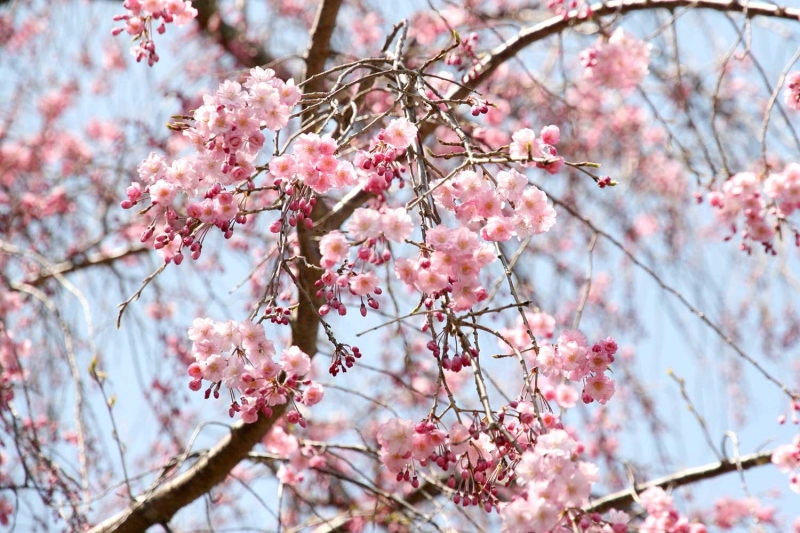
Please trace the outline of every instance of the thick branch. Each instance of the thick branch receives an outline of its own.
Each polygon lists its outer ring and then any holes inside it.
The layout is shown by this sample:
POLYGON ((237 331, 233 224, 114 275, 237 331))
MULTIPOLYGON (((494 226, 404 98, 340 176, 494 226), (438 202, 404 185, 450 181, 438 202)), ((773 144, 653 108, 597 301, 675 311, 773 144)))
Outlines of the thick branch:
POLYGON ((586 511, 602 513, 613 508, 621 509, 631 506, 635 500, 635 495, 651 487, 674 488, 709 479, 741 469, 746 470, 751 468, 768 464, 773 451, 767 451, 748 455, 740 457, 738 461, 727 459, 722 462, 718 462, 682 471, 677 473, 640 484, 636 484, 634 488, 617 492, 596 500, 590 505, 584 508, 586 511))
POLYGON ((316 74, 323 72, 325 64, 330 54, 330 40, 336 24, 336 19, 343 0, 322 0, 319 5, 305 59, 306 63, 306 70, 304 79, 312 79, 304 88, 304 92, 316 92, 322 89, 324 81, 323 77, 313 78, 316 74))
MULTIPOLYGON (((196 21, 200 29, 232 55, 242 67, 251 68, 257 66, 261 66, 274 63, 275 59, 268 51, 258 44, 249 40, 236 28, 225 22, 220 14, 216 0, 193 0, 193 6, 199 11, 196 21)), ((271 65, 278 76, 285 79, 293 76, 281 63, 271 65)))
POLYGON ((229 473, 263 437, 276 419, 284 414, 285 405, 274 409, 273 418, 262 417, 253 424, 236 423, 229 434, 185 472, 151 493, 144 495, 128 509, 94 527, 89 533, 104 533, 108 532, 123 533, 135 533, 145 531, 150 526, 161 523, 166 524, 182 508, 208 492, 216 485, 224 481, 229 473))
MULTIPOLYGON (((586 19, 557 16, 525 29, 518 34, 491 50, 481 61, 462 81, 465 86, 475 88, 488 78, 498 67, 521 52, 525 47, 577 25, 605 16, 617 16, 637 11, 659 9, 675 10, 680 8, 709 9, 724 12, 742 13, 749 17, 764 16, 796 21, 800 18, 800 8, 786 8, 771 4, 759 2, 746 2, 740 3, 734 0, 615 0, 605 3, 598 3, 591 6, 594 18, 586 19)), ((464 99, 469 93, 469 89, 457 86, 447 97, 451 99, 464 99)))
POLYGON ((353 213, 356 209, 360 207, 368 200, 374 197, 374 195, 359 188, 353 190, 344 197, 331 209, 329 213, 322 218, 315 224, 314 228, 318 233, 325 234, 340 227, 353 213))

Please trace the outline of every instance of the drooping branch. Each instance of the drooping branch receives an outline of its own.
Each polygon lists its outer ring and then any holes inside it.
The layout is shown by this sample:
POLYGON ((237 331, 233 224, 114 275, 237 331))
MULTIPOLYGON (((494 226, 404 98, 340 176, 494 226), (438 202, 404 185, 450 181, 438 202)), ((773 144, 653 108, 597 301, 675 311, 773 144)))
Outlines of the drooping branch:
POLYGON ((469 88, 475 88, 488 78, 501 65, 518 54, 525 48, 530 45, 562 32, 571 27, 606 16, 618 16, 637 11, 661 9, 673 11, 680 8, 695 9, 707 9, 732 13, 741 13, 748 17, 763 16, 796 21, 800 20, 800 9, 782 7, 777 5, 759 2, 739 2, 735 0, 617 0, 592 5, 593 18, 579 19, 572 12, 569 17, 557 16, 522 30, 516 35, 488 52, 482 59, 465 77, 462 81, 466 87, 456 86, 447 97, 456 100, 465 98, 469 93, 469 88))
POLYGON ((691 484, 700 481, 714 478, 740 469, 745 470, 770 463, 772 450, 739 457, 738 461, 733 459, 726 459, 722 461, 689 469, 667 476, 636 485, 632 488, 617 492, 596 500, 590 505, 584 508, 586 511, 602 513, 613 508, 620 509, 628 507, 634 503, 635 495, 651 487, 670 488, 675 488, 691 484))

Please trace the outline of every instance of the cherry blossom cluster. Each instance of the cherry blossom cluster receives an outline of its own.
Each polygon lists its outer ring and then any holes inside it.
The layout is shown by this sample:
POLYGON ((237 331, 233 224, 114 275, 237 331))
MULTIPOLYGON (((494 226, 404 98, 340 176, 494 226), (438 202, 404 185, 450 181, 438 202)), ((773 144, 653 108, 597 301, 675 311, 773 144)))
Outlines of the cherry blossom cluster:
MULTIPOLYGON (((708 194, 709 203, 716 208, 719 221, 731 229, 732 235, 737 232, 737 222, 741 213, 744 219, 743 239, 763 244, 768 251, 772 251, 772 241, 779 221, 789 216, 800 207, 800 163, 791 163, 780 173, 771 173, 761 187, 761 181, 757 175, 751 172, 738 173, 724 183, 721 191, 715 191, 708 194)), ((749 247, 743 243, 742 248, 750 252, 749 247)))
POLYGON ((784 102, 786 106, 793 110, 800 110, 800 72, 792 72, 787 76, 784 97, 784 102))
POLYGON ((322 136, 315 133, 306 133, 299 136, 294 144, 292 154, 273 158, 269 164, 270 173, 275 179, 277 183, 285 183, 287 188, 294 186, 303 186, 316 193, 324 193, 336 188, 340 188, 353 185, 359 180, 352 163, 340 160, 335 156, 336 146, 335 140, 328 135, 322 136))
POLYGON ((675 507, 673 498, 660 487, 652 487, 639 494, 639 502, 645 509, 648 515, 644 522, 640 525, 638 531, 645 533, 706 533, 707 529, 703 523, 690 523, 687 517, 681 515, 675 507))
POLYGON ((3 318, 12 316, 12 313, 19 311, 23 306, 23 300, 18 292, 11 291, 4 291, 0 296, 0 407, 5 407, 13 398, 14 394, 11 384, 26 377, 20 363, 30 355, 33 343, 28 338, 18 339, 14 332, 8 329, 3 318))
POLYGON ((784 168, 783 172, 770 174, 764 183, 764 191, 768 197, 774 200, 777 209, 775 211, 776 216, 783 218, 790 216, 795 210, 800 209, 800 163, 790 163, 784 168))
POLYGON ((413 223, 409 214, 403 208, 389 209, 384 206, 379 210, 363 208, 356 209, 346 225, 349 237, 355 241, 352 245, 345 234, 339 231, 334 231, 322 237, 320 241, 321 262, 320 267, 327 269, 316 283, 317 297, 325 296, 326 303, 318 310, 323 317, 333 308, 343 317, 348 310, 341 298, 341 290, 346 288, 351 295, 360 297, 361 301, 360 311, 363 317, 367 315, 367 307, 378 309, 380 303, 372 296, 382 294, 377 277, 373 271, 366 269, 368 265, 380 266, 391 258, 391 253, 387 248, 379 249, 388 241, 401 243, 410 236, 413 229, 413 223), (358 246, 355 260, 349 259, 351 246, 358 246), (337 270, 333 269, 338 263, 343 263, 337 270))
MULTIPOLYGON (((532 450, 523 453, 515 469, 517 482, 521 485, 524 491, 509 502, 500 505, 499 512, 503 522, 503 531, 509 533, 527 533, 531 531, 553 531, 559 526, 570 526, 569 516, 563 509, 578 509, 589 501, 591 485, 599 480, 597 466, 578 459, 583 450, 583 445, 560 428, 539 436, 532 450)), ((626 531, 627 516, 623 513, 614 513, 613 522, 606 523, 600 519, 599 515, 586 517, 579 521, 581 529, 619 533, 626 531)))
POLYGON ((305 471, 311 468, 316 468, 324 466, 326 462, 324 457, 315 453, 311 447, 301 445, 295 436, 286 432, 281 426, 272 429, 268 434, 265 440, 266 450, 270 453, 278 455, 287 460, 279 468, 276 476, 281 483, 288 485, 295 485, 301 483, 305 477, 305 471))
POLYGON ((649 72, 650 51, 652 46, 628 34, 621 28, 617 28, 607 40, 602 36, 593 47, 582 52, 580 57, 584 70, 585 77, 594 81, 604 87, 612 89, 629 89, 634 87, 642 81, 649 72))
POLYGON ((775 507, 763 507, 759 501, 755 498, 735 499, 724 497, 715 502, 713 522, 718 527, 725 530, 730 530, 748 520, 754 515, 758 518, 759 523, 776 525, 775 512, 775 507))
POLYGON ((153 66, 159 59, 152 36, 154 24, 158 24, 155 31, 162 35, 166 30, 166 24, 173 23, 180 28, 195 19, 198 13, 191 1, 185 0, 125 0, 122 5, 128 12, 114 17, 114 21, 125 21, 125 27, 117 27, 112 30, 112 35, 116 36, 124 31, 140 42, 130 50, 138 63, 146 57, 149 66, 153 66))
POLYGON ((444 471, 452 470, 447 483, 450 488, 455 490, 452 501, 463 506, 479 506, 488 512, 498 504, 496 484, 500 483, 508 485, 514 477, 507 477, 508 471, 498 452, 498 448, 486 432, 485 424, 472 424, 470 428, 459 422, 453 423, 447 435, 432 421, 422 421, 415 425, 412 421, 394 418, 381 425, 377 433, 377 439, 380 446, 380 460, 389 472, 396 474, 396 480, 408 482, 414 487, 419 487, 416 462, 423 467, 433 463, 444 471), (459 481, 455 480, 457 472, 460 476, 459 481))
POLYGON ((564 164, 564 159, 558 156, 556 146, 560 141, 560 129, 554 125, 549 125, 542 129, 538 138, 533 130, 526 128, 519 130, 512 135, 512 141, 509 147, 510 156, 516 161, 521 162, 526 166, 533 166, 547 170, 550 174, 554 174, 561 170, 564 164))
MULTIPOLYGON (((418 486, 417 468, 433 465, 450 474, 447 486, 454 490, 453 500, 455 504, 479 506, 488 512, 499 507, 508 531, 549 531, 565 518, 564 509, 579 508, 587 503, 591 484, 597 480, 597 468, 589 463, 578 461, 577 457, 583 452, 583 446, 568 435, 560 421, 552 412, 539 410, 537 401, 514 401, 500 410, 496 419, 504 431, 492 431, 486 423, 477 420, 468 427, 460 422, 453 423, 445 435, 440 422, 424 420, 415 425, 411 420, 391 419, 379 427, 377 434, 381 462, 397 479, 418 486), (524 488, 524 492, 511 503, 499 506, 497 495, 498 486, 509 486, 516 478, 524 488), (539 526, 526 528, 521 525, 532 520, 539 526)), ((583 529, 612 532, 623 531, 628 515, 621 514, 608 521, 592 515, 581 517, 587 521, 583 529)), ((578 396, 574 389, 562 384, 554 388, 544 384, 547 400, 556 399, 565 408, 575 407, 578 396)), ((616 352, 615 344, 609 339, 606 352, 616 352)), ((604 393, 599 398, 607 399, 604 393)))
POLYGON ((12 384, 24 378, 24 372, 21 366, 21 361, 27 358, 31 354, 32 344, 30 339, 17 339, 12 331, 6 330, 0 320, 0 408, 5 408, 14 397, 14 392, 12 388, 12 384))
MULTIPOLYGON (((323 395, 323 387, 317 383, 303 378, 311 369, 310 357, 295 345, 283 350, 277 361, 274 343, 267 339, 262 325, 248 320, 238 323, 233 321, 215 322, 209 318, 196 318, 188 332, 189 339, 193 341, 192 354, 195 360, 187 369, 191 378, 190 389, 197 391, 202 388, 204 380, 210 383, 205 393, 207 399, 212 393, 217 399, 222 383, 234 393, 238 391, 238 399, 233 399, 229 412, 231 417, 238 413, 242 420, 249 423, 257 420, 259 412, 271 417, 272 407, 290 402, 297 402, 310 407, 320 402, 323 395)), ((306 423, 299 411, 293 410, 287 414, 287 420, 305 427, 306 423)))
POLYGON ((539 347, 539 352, 536 358, 536 364, 543 375, 550 377, 564 377, 575 382, 584 381, 584 386, 581 398, 584 403, 590 403, 596 401, 604 405, 613 395, 615 391, 615 385, 613 380, 604 373, 615 358, 618 347, 613 338, 609 337, 596 343, 589 347, 585 336, 577 330, 564 331, 558 338, 556 345, 544 344, 539 347))
POLYGON ((403 154, 405 149, 412 144, 417 134, 418 127, 405 118, 392 119, 386 128, 380 130, 374 143, 369 151, 361 150, 355 155, 354 163, 360 171, 364 184, 364 190, 381 196, 391 185, 396 178, 399 182, 399 187, 403 189, 402 173, 406 170, 397 160, 398 156, 403 154))
MULTIPOLYGON (((544 312, 539 311, 535 312, 529 312, 525 311, 525 321, 518 315, 515 325, 510 328, 505 328, 500 331, 503 337, 519 350, 524 350, 531 346, 533 340, 530 336, 527 328, 529 327, 531 332, 536 339, 549 339, 553 336, 556 322, 554 317, 544 312)), ((501 344, 501 349, 507 348, 501 344)))
MULTIPOLYGON (((410 145, 417 132, 416 126, 404 118, 391 120, 388 126, 377 134, 377 141, 371 152, 359 151, 355 157, 355 164, 335 157, 336 143, 330 135, 321 136, 315 133, 301 134, 295 142, 292 154, 275 157, 269 163, 270 174, 275 178, 275 184, 292 197, 289 208, 293 213, 285 218, 291 226, 302 222, 309 228, 314 222, 309 218, 315 202, 314 193, 322 194, 336 188, 342 188, 354 185, 360 181, 364 182, 364 189, 377 194, 387 189, 395 177, 399 178, 404 168, 396 163, 397 154, 410 145)), ((276 220, 269 229, 275 233, 280 232, 283 225, 283 220, 276 220)))
POLYGON ((462 171, 451 181, 437 189, 434 195, 440 205, 454 212, 458 220, 466 227, 473 230, 480 230, 481 237, 486 241, 505 242, 515 236, 520 240, 528 236, 542 234, 550 230, 556 222, 556 212, 548 202, 547 196, 535 186, 529 185, 526 177, 515 170, 511 169, 497 172, 497 187, 492 187, 490 183, 474 171, 462 171))
POLYGON ((574 16, 579 19, 590 18, 594 13, 588 0, 548 0, 547 5, 551 11, 558 15, 563 15, 566 20, 570 15, 570 11, 578 10, 574 16))
POLYGON ((444 225, 440 225, 426 232, 426 242, 417 261, 404 258, 395 258, 395 270, 397 277, 410 286, 431 297, 426 303, 426 307, 433 308, 433 301, 449 293, 450 301, 449 306, 456 311, 463 311, 486 299, 488 293, 479 280, 479 276, 481 269, 495 260, 495 256, 491 247, 481 241, 477 234, 463 226, 454 230, 444 225))
POLYGON ((790 477, 790 487, 792 491, 800 493, 800 435, 796 436, 791 444, 784 444, 776 447, 771 457, 771 461, 778 467, 781 472, 788 473, 790 477))
MULTIPOLYGON (((239 200, 247 190, 254 188, 251 177, 255 170, 254 162, 266 140, 262 129, 277 130, 287 125, 292 109, 302 97, 300 91, 291 79, 286 82, 275 77, 272 70, 258 67, 251 70, 244 84, 229 80, 222 83, 214 94, 204 96, 204 104, 193 113, 194 126, 184 124, 174 126, 193 142, 195 153, 168 163, 163 156, 153 153, 137 167, 141 183, 135 182, 127 190, 128 199, 120 203, 126 210, 148 199, 155 214, 141 238, 143 243, 153 239, 158 221, 163 221, 163 230, 154 238, 154 246, 167 262, 182 263, 184 246, 195 260, 201 255, 203 237, 210 228, 216 227, 229 239, 232 235, 236 224, 243 224, 247 218, 240 211, 239 200), (179 213, 177 205, 186 205, 185 214, 179 213)), ((300 213, 310 212, 315 202, 314 201, 289 203, 300 213)), ((305 138, 298 140, 301 150, 313 143, 314 139, 305 138)))
MULTIPOLYGON (((561 333, 555 344, 551 344, 546 340, 552 337, 555 321, 553 317, 544 312, 526 313, 527 327, 520 317, 514 327, 501 330, 502 337, 519 351, 525 354, 531 364, 538 367, 540 374, 557 382, 564 378, 574 382, 584 382, 583 390, 580 396, 582 401, 587 404, 596 401, 604 405, 615 393, 615 382, 605 374, 614 360, 619 347, 612 336, 588 346, 586 337, 578 330, 569 330, 561 333), (533 335, 538 339, 538 354, 531 349, 533 341, 528 332, 528 326, 533 335)), ((561 384, 552 388, 543 382, 540 386, 546 391, 545 397, 548 401, 555 400, 561 407, 566 408, 574 406, 573 394, 568 386, 561 384)), ((501 343, 501 349, 507 350, 507 346, 501 343)))

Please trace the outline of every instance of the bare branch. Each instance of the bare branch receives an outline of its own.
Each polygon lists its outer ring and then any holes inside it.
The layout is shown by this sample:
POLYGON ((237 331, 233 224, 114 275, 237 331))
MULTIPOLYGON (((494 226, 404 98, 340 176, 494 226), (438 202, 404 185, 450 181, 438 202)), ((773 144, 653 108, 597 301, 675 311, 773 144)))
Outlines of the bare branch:
POLYGON ((48 279, 54 276, 68 274, 77 271, 96 266, 102 266, 112 264, 121 259, 145 253, 151 250, 143 245, 125 247, 108 252, 101 252, 85 255, 81 255, 74 259, 66 260, 49 266, 41 271, 37 276, 24 281, 27 285, 38 287, 48 279))
POLYGON ((305 79, 309 80, 304 92, 316 92, 320 90, 325 79, 321 77, 310 79, 315 75, 323 71, 327 59, 330 54, 330 40, 336 24, 336 20, 342 0, 322 0, 319 5, 310 40, 308 50, 305 57, 306 65, 305 79))
MULTIPOLYGON (((523 49, 532 44, 562 32, 571 27, 603 17, 613 15, 617 16, 637 11, 659 9, 674 10, 679 8, 708 9, 725 12, 743 13, 749 18, 763 16, 796 21, 800 18, 800 9, 783 7, 773 4, 758 2, 743 2, 724 0, 616 0, 592 5, 593 17, 586 19, 578 19, 574 15, 569 17, 557 16, 525 29, 487 53, 479 63, 462 80, 464 84, 472 88, 476 87, 484 81, 501 65, 518 54, 523 49)), ((464 98, 471 92, 463 87, 456 87, 446 98, 459 100, 464 98)))
POLYGON ((628 507, 633 504, 635 495, 651 487, 674 488, 713 478, 725 474, 739 470, 744 470, 768 464, 773 451, 767 451, 743 456, 736 460, 725 459, 723 461, 689 469, 667 476, 636 485, 631 489, 620 491, 596 500, 590 505, 584 508, 587 512, 604 512, 614 508, 620 509, 628 507))

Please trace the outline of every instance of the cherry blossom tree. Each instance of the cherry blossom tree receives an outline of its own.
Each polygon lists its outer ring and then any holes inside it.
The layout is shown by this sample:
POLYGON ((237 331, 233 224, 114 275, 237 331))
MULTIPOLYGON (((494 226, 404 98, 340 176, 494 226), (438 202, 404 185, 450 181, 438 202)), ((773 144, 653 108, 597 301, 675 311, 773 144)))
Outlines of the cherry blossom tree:
POLYGON ((397 2, 343 0, 51 2, 0 0, 0 228, 0 525, 23 531, 393 531, 623 532, 800 531, 797 502, 800 491, 800 321, 797 308, 800 189, 800 8, 756 1, 684 0, 397 2))

